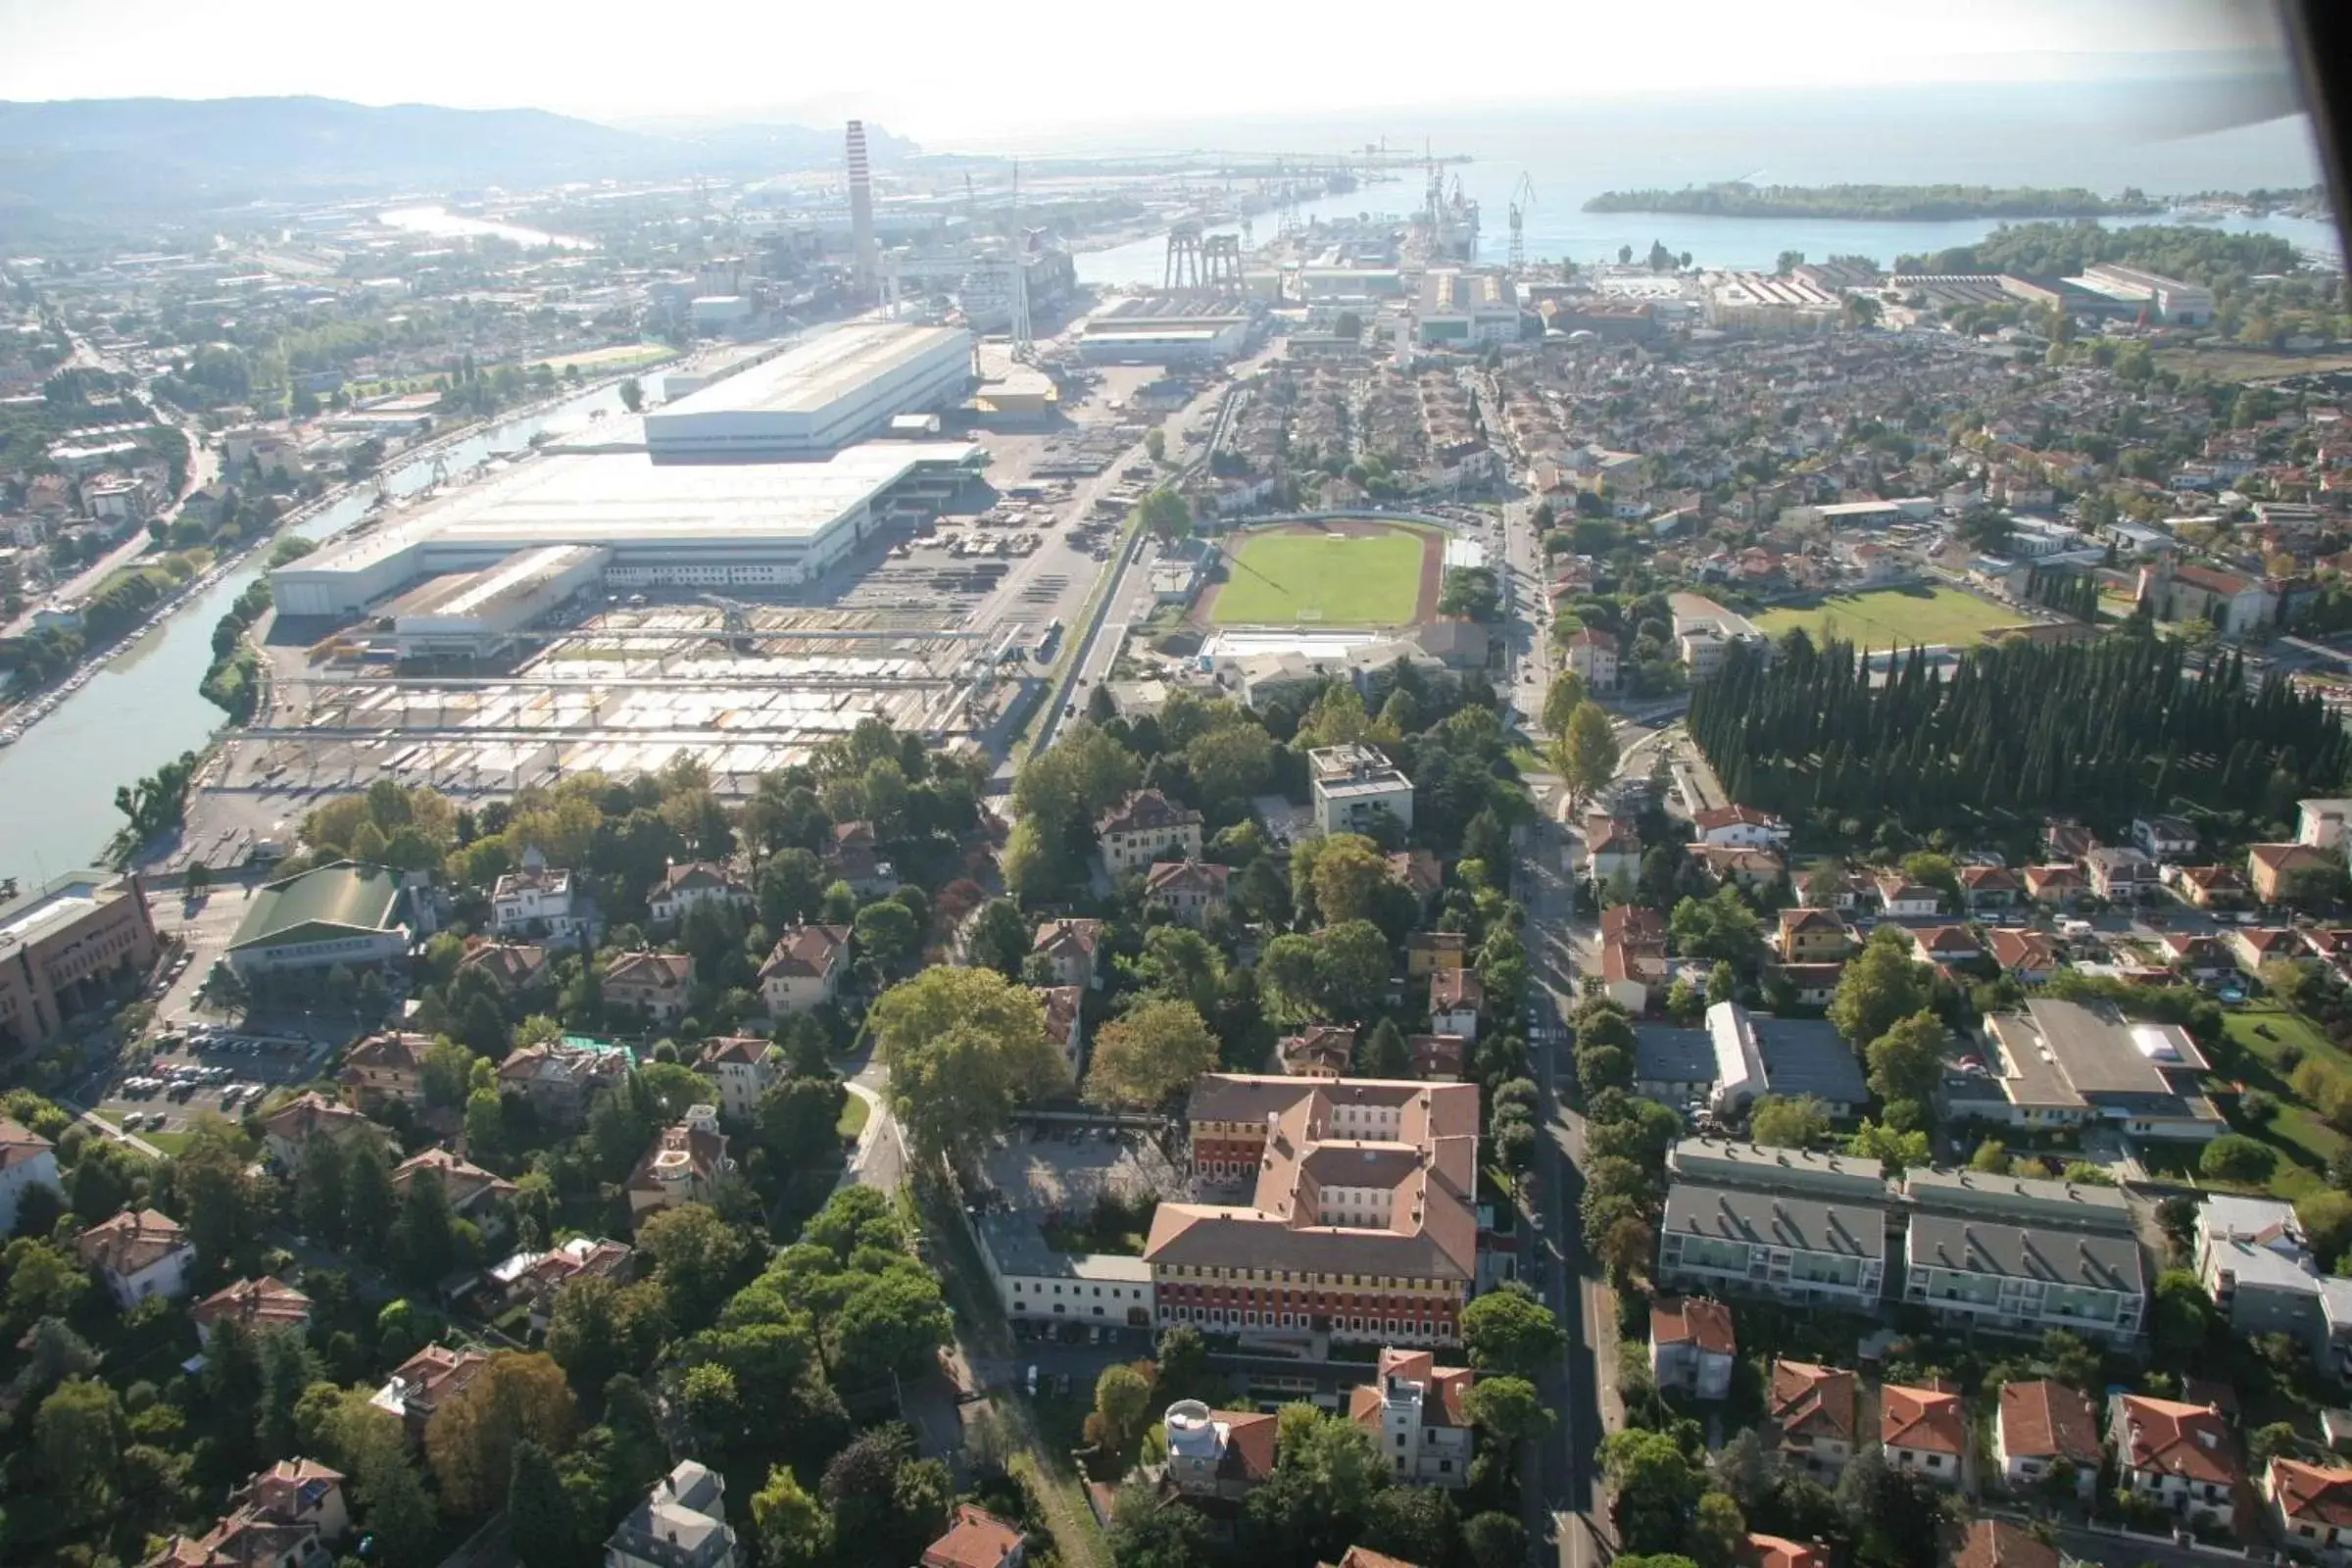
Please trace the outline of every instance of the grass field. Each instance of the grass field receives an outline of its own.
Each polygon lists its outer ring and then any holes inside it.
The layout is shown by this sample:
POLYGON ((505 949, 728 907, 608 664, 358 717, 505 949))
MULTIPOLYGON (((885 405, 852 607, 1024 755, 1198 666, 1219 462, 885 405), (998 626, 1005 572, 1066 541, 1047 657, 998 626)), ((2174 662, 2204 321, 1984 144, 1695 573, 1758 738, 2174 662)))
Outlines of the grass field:
POLYGON ((616 345, 551 358, 544 362, 558 371, 576 366, 584 372, 592 370, 610 372, 658 363, 677 357, 677 351, 663 343, 616 345))
POLYGON ((2352 368, 2352 354, 2286 354, 2232 346, 2209 349, 2168 350, 2155 355, 2157 366, 2180 373, 2196 372, 2220 381, 2262 381, 2289 375, 2339 371, 2352 368))
POLYGON ((1397 529, 1375 534, 1269 532, 1247 537, 1239 546, 1211 609, 1211 619, 1218 625, 1250 624, 1356 626, 1409 624, 1416 618, 1425 544, 1419 532, 1397 529))
POLYGON ((1799 626, 1818 643, 1829 633, 1865 646, 1883 649, 1891 646, 1969 646, 1981 641, 1987 630, 2023 623, 2023 615, 1954 588, 1939 586, 1930 588, 1885 589, 1849 595, 1828 595, 1814 605, 1780 607, 1752 617, 1766 635, 1776 637, 1799 626))

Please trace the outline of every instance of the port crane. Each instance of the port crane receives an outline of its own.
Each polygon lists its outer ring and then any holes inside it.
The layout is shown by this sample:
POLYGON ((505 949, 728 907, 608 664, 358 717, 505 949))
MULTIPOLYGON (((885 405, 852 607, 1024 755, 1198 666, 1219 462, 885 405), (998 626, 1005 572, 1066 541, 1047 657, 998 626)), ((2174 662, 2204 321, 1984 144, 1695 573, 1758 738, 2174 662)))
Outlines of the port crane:
POLYGON ((1536 195, 1531 176, 1523 171, 1513 190, 1508 209, 1508 241, 1507 258, 1509 270, 1516 275, 1525 265, 1524 214, 1536 204, 1536 195))

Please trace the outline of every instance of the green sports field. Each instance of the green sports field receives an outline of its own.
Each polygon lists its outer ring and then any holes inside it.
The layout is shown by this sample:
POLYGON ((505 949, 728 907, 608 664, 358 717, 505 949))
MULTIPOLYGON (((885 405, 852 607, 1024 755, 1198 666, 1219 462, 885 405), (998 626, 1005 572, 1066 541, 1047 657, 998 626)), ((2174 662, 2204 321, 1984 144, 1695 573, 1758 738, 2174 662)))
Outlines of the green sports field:
POLYGON ((1224 578, 1209 608, 1209 619, 1217 625, 1402 625, 1417 620, 1423 580, 1425 541, 1421 532, 1390 527, 1377 532, 1271 531, 1248 536, 1230 550, 1224 578))
POLYGON ((1760 630, 1775 638, 1799 626, 1818 643, 1829 636, 1872 648, 1898 646, 1968 646, 1979 643, 1989 630, 2026 623, 2027 616, 1949 586, 1918 589, 1885 589, 1849 595, 1831 595, 1810 606, 1778 608, 1751 617, 1760 630))

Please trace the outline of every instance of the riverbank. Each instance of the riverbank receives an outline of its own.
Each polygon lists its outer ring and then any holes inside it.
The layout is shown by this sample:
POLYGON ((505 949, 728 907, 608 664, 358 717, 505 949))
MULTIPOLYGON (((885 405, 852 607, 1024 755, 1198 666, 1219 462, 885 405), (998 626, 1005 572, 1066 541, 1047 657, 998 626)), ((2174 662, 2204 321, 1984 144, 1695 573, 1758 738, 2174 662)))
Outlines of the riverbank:
MULTIPOLYGON (((117 650, 83 684, 16 744, 0 748, 0 874, 49 874, 88 863, 104 852, 121 822, 114 798, 187 751, 205 754, 226 730, 220 711, 201 695, 198 684, 214 661, 213 630, 245 589, 262 574, 267 558, 245 554, 208 588, 181 603, 172 614, 117 650)), ((630 375, 616 375, 495 417, 445 432, 399 455, 371 479, 346 485, 287 514, 275 533, 324 541, 363 522, 378 493, 405 500, 433 484, 436 457, 448 473, 528 446, 533 435, 623 412, 616 389, 630 375)))

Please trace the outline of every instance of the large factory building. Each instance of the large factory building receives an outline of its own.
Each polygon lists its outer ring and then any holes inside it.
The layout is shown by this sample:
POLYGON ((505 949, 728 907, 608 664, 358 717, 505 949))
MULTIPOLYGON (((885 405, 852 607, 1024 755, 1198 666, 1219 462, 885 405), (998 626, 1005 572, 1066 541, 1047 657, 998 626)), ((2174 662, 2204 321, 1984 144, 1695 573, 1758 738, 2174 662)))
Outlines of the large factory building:
POLYGON ((605 585, 753 589, 791 586, 814 579, 883 526, 928 515, 986 465, 984 448, 962 442, 872 442, 851 447, 822 462, 663 466, 635 453, 543 456, 505 475, 454 492, 408 516, 281 567, 271 577, 274 605, 287 615, 348 616, 428 575, 501 568, 477 582, 419 598, 406 610, 425 637, 496 637, 529 622, 498 623, 538 604, 537 614, 576 590, 587 558, 538 555, 552 547, 595 547, 605 585), (463 602, 468 625, 450 625, 452 602, 463 602))
POLYGON ((926 518, 987 463, 983 449, 964 442, 865 441, 899 416, 959 403, 971 378, 971 339, 963 330, 864 321, 814 337, 645 415, 645 449, 543 455, 275 571, 274 605, 284 615, 348 617, 431 576, 383 612, 404 655, 488 654, 568 599, 597 585, 759 590, 810 582, 884 526, 926 518))
POLYGON ((645 414, 647 448, 656 463, 766 462, 814 458, 882 431, 893 416, 950 408, 962 399, 971 374, 972 339, 962 329, 861 320, 809 339, 775 357, 645 414))

